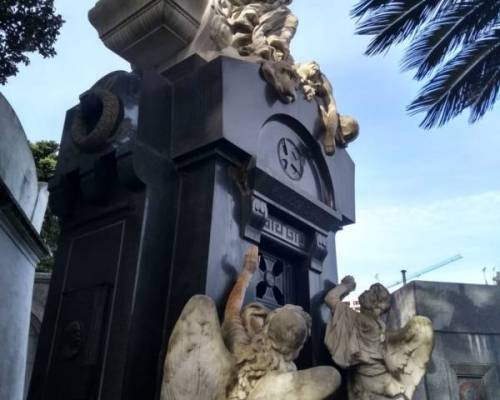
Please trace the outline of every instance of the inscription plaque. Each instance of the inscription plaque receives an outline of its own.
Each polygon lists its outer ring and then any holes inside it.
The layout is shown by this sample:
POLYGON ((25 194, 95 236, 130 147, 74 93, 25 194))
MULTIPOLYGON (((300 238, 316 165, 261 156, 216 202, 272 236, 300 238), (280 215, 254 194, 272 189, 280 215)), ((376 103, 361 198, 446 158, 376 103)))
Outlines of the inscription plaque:
POLYGON ((306 239, 304 233, 286 224, 279 220, 274 217, 269 216, 266 220, 263 231, 275 237, 284 241, 289 244, 302 250, 306 250, 306 239))

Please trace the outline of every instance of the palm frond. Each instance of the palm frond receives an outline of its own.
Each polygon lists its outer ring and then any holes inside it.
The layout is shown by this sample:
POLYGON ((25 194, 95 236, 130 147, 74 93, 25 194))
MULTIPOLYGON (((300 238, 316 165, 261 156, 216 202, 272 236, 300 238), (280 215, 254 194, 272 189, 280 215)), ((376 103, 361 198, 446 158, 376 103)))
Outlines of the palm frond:
POLYGON ((423 29, 410 46, 402 62, 403 70, 416 69, 415 79, 422 80, 452 52, 460 46, 469 41, 477 38, 500 20, 500 0, 466 0, 452 4, 446 12, 437 14, 423 29))
POLYGON ((457 55, 447 62, 423 88, 417 98, 407 109, 413 114, 424 111, 427 115, 420 125, 426 129, 436 126, 440 126, 447 122, 468 107, 473 107, 473 116, 478 118, 491 107, 498 93, 498 81, 489 79, 500 70, 500 28, 496 28, 488 35, 464 46, 457 55), (484 86, 488 82, 489 87, 484 86))
POLYGON ((394 0, 360 0, 354 7, 351 12, 351 15, 354 17, 359 18, 363 16, 368 12, 372 12, 380 8, 385 6, 394 0))
POLYGON ((497 67, 496 71, 493 72, 487 81, 484 82, 482 90, 478 93, 471 107, 471 114, 469 120, 469 122, 473 123, 480 119, 488 111, 492 109, 497 99, 500 89, 500 67, 497 67))
POLYGON ((356 33, 363 35, 375 35, 375 37, 369 45, 366 52, 369 55, 377 54, 386 50, 392 45, 402 41, 417 31, 420 26, 443 7, 453 0, 402 0, 390 2, 383 6, 372 10, 360 24, 356 33))

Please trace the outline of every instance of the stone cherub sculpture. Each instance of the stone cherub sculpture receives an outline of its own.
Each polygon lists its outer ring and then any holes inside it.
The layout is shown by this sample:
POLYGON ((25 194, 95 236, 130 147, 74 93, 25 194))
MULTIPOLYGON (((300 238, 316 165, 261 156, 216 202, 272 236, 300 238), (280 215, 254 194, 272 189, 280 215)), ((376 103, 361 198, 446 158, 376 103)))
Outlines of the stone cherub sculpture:
POLYGON ((324 366, 298 371, 293 361, 297 357, 309 335, 311 321, 309 315, 298 306, 288 305, 272 311, 257 303, 252 303, 242 308, 245 292, 258 264, 258 249, 253 245, 246 254, 243 269, 230 294, 226 305, 222 327, 220 326, 214 301, 206 296, 194 296, 186 305, 174 329, 169 342, 165 363, 161 400, 321 400, 332 394, 340 384, 340 374, 332 367, 324 366))
POLYGON ((296 64, 290 52, 290 45, 298 26, 298 19, 288 7, 293 0, 211 0, 211 17, 205 19, 205 25, 210 25, 209 34, 216 52, 230 55, 234 51, 236 56, 254 60, 262 65, 261 71, 264 78, 275 90, 283 102, 290 103, 296 99, 296 89, 302 88, 308 101, 317 101, 323 127, 325 154, 333 155, 337 145, 344 147, 358 136, 359 126, 353 118, 339 115, 330 82, 321 72, 318 64, 314 62, 302 64, 296 64))
POLYGON ((240 56, 254 56, 264 60, 277 61, 285 61, 290 59, 290 43, 295 34, 298 24, 298 19, 287 7, 293 0, 212 0, 212 6, 216 23, 211 31, 211 37, 220 50, 230 47, 235 48, 240 56))
POLYGON ((342 299, 355 289, 356 284, 352 277, 346 276, 341 283, 330 291, 325 298, 325 302, 331 310, 332 317, 327 326, 325 342, 336 364, 343 368, 348 368, 348 388, 350 400, 377 400, 390 399, 411 400, 416 387, 424 375, 433 347, 433 331, 431 322, 427 317, 415 316, 402 329, 393 331, 387 330, 381 316, 390 309, 390 293, 380 284, 373 285, 358 298, 361 308, 359 313, 350 309, 348 304, 342 303, 342 299))
POLYGON ((316 100, 318 104, 324 128, 324 135, 323 142, 326 154, 334 154, 336 146, 346 147, 351 142, 355 140, 359 134, 359 126, 356 120, 349 116, 343 116, 338 114, 336 101, 333 95, 333 89, 331 84, 327 78, 321 71, 319 64, 313 61, 308 63, 301 64, 297 64, 295 68, 299 77, 301 86, 308 101, 316 100))

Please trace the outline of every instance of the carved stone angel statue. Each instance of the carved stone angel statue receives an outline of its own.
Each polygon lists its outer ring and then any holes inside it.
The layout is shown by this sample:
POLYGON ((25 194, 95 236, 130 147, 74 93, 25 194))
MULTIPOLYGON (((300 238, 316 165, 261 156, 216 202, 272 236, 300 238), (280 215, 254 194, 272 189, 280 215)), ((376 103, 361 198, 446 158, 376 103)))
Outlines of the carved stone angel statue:
POLYGON ((322 73, 318 63, 313 61, 308 63, 296 64, 295 68, 299 78, 301 86, 308 101, 316 100, 318 105, 325 133, 324 134, 323 143, 326 154, 331 155, 335 153, 336 146, 346 147, 351 142, 355 140, 359 134, 359 126, 357 121, 353 118, 349 116, 339 114, 336 101, 333 94, 333 89, 331 84, 327 77, 322 73))
MULTIPOLYGON (((281 100, 285 103, 290 103, 296 100, 296 91, 301 87, 308 101, 316 100, 323 127, 323 144, 326 155, 334 155, 337 146, 344 147, 356 139, 359 133, 359 126, 354 117, 339 115, 331 84, 315 62, 296 64, 290 50, 290 44, 297 30, 299 21, 289 7, 293 0, 211 0, 210 13, 204 20, 202 32, 208 31, 211 40, 196 48, 199 52, 207 54, 211 52, 246 58, 260 63, 262 76, 275 90, 281 100)), ((198 37, 205 37, 208 35, 202 34, 198 37)))
POLYGON ((217 44, 220 49, 230 46, 236 49, 241 56, 256 56, 264 60, 277 61, 287 61, 290 57, 290 43, 296 32, 298 24, 298 19, 287 6, 291 4, 292 0, 212 0, 212 8, 217 19, 215 26, 211 31, 212 40, 217 44))
POLYGON ((374 284, 359 297, 360 313, 350 309, 349 305, 342 302, 343 298, 355 289, 356 284, 352 276, 346 276, 342 282, 328 293, 325 299, 326 304, 330 307, 332 315, 327 327, 325 342, 336 364, 343 368, 348 368, 348 387, 350 400, 375 400, 390 399, 411 400, 416 387, 424 375, 433 347, 433 331, 431 322, 427 317, 415 316, 401 330, 389 331, 380 317, 390 309, 390 295, 386 288, 380 284, 374 284))
POLYGON ((221 328, 213 300, 206 296, 194 296, 186 305, 170 337, 164 369, 161 400, 321 400, 332 394, 340 384, 340 374, 332 367, 324 366, 298 371, 293 361, 297 357, 310 333, 311 317, 298 306, 288 305, 272 311, 257 303, 252 303, 242 308, 246 290, 258 264, 258 249, 253 245, 246 253, 243 269, 229 296, 225 310, 223 323, 221 328))

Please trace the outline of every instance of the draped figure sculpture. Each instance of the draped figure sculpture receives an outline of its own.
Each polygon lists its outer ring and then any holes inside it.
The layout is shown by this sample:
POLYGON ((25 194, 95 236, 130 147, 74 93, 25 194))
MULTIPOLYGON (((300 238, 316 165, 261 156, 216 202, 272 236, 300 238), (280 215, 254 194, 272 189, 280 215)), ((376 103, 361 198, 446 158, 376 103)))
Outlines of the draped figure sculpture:
POLYGON ((290 52, 290 44, 297 30, 299 21, 289 7, 293 0, 212 0, 210 18, 207 17, 204 25, 209 27, 209 35, 213 46, 206 48, 223 54, 234 55, 260 62, 263 77, 275 90, 283 102, 290 103, 296 99, 296 91, 301 87, 307 100, 317 102, 322 125, 323 145, 326 154, 333 155, 337 146, 344 147, 356 139, 359 133, 359 125, 353 117, 340 115, 334 98, 332 86, 316 62, 296 64, 290 52))
POLYGON ((316 100, 319 110, 324 130, 323 144, 326 154, 334 154, 336 146, 345 147, 359 136, 359 126, 357 121, 353 117, 338 114, 337 105, 333 92, 333 88, 327 77, 322 73, 319 64, 313 61, 308 63, 298 64, 295 67, 296 71, 300 80, 300 84, 308 101, 316 100))
POLYGON ((311 318, 300 306, 287 305, 272 311, 255 302, 242 308, 246 290, 258 265, 258 249, 253 245, 246 254, 243 269, 229 296, 225 309, 222 327, 220 326, 215 305, 212 299, 203 295, 194 296, 186 305, 170 337, 165 364, 161 400, 321 400, 331 395, 340 384, 340 375, 333 367, 325 366, 298 371, 294 363, 310 333, 311 318))
POLYGON ((418 384, 424 375, 433 348, 433 331, 431 322, 427 317, 415 316, 401 329, 392 331, 387 329, 381 317, 390 309, 390 295, 386 288, 380 284, 373 285, 359 297, 360 313, 350 309, 349 305, 342 302, 343 298, 355 289, 356 284, 352 276, 346 276, 341 283, 329 292, 325 298, 325 302, 331 310, 331 319, 327 326, 325 342, 335 363, 342 368, 347 368, 349 400, 381 400, 388 399, 411 400, 418 384))

